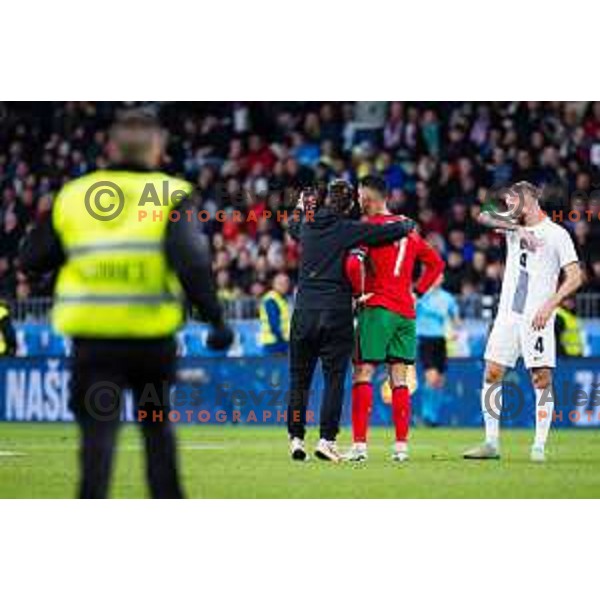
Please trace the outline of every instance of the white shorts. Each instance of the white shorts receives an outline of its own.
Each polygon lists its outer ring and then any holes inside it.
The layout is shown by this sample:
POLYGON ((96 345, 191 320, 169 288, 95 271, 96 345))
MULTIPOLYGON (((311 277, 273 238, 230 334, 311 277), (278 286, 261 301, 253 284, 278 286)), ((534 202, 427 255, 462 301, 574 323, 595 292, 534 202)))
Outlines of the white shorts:
POLYGON ((514 368, 519 357, 523 358, 526 369, 541 367, 554 368, 556 364, 556 341, 554 327, 554 318, 550 319, 545 328, 539 331, 533 330, 531 322, 534 317, 514 316, 499 314, 496 318, 489 337, 484 357, 486 361, 494 362, 509 368, 514 368))

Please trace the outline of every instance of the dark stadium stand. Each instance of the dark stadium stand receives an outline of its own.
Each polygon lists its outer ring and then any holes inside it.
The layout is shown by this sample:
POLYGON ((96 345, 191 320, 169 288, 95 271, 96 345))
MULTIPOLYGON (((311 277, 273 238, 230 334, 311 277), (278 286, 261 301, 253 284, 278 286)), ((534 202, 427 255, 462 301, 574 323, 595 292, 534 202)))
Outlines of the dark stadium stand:
MULTIPOLYGON (((600 181, 600 102, 500 102, 480 103, 326 102, 200 103, 147 103, 149 109, 158 110, 171 135, 167 169, 196 183, 198 207, 214 215, 218 209, 260 213, 288 206, 299 189, 339 175, 353 181, 370 172, 382 173, 389 185, 392 209, 417 219, 426 237, 441 250, 448 263, 446 287, 460 298, 466 317, 478 309, 481 295, 497 294, 502 274, 500 237, 481 230, 474 220, 490 188, 524 178, 560 192, 549 199, 549 208, 563 209, 565 225, 571 230, 588 271, 587 292, 600 292, 600 197, 593 195, 600 181), (566 217, 573 206, 588 215, 578 221, 566 217), (584 201, 568 203, 577 193, 584 201)), ((106 165, 106 128, 116 111, 126 105, 106 102, 26 103, 0 103, 0 295, 21 300, 48 295, 51 281, 30 282, 18 269, 17 250, 25 231, 49 212, 55 191, 68 179, 106 165)), ((238 223, 210 219, 204 227, 212 236, 219 295, 224 300, 261 296, 271 275, 283 269, 295 278, 299 249, 286 233, 286 224, 273 219, 238 223)))

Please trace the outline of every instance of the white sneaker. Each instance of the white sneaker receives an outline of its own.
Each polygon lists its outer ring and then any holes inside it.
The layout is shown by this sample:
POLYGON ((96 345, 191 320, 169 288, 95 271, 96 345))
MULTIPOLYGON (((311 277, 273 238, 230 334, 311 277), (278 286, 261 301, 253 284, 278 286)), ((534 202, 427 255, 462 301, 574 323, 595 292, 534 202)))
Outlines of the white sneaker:
POLYGON ((494 459, 500 459, 500 454, 498 445, 486 442, 482 444, 474 447, 464 452, 463 457, 465 459, 481 460, 494 459))
POLYGON ((367 445, 364 443, 354 443, 349 452, 344 455, 344 460, 351 462, 364 462, 368 460, 367 445))
POLYGON ((320 439, 316 447, 315 452, 316 457, 322 460, 338 463, 342 460, 342 457, 337 449, 337 445, 335 441, 329 441, 324 439, 320 439))
POLYGON ((401 451, 395 450, 392 455, 392 460, 396 462, 405 462, 409 460, 409 455, 407 450, 401 451))
POLYGON ((530 459, 532 462, 536 462, 540 463, 545 462, 546 458, 545 457, 545 450, 544 446, 537 446, 533 445, 531 449, 530 455, 530 459))
POLYGON ((305 447, 304 440, 295 437, 290 440, 290 455, 292 459, 296 461, 304 461, 308 460, 308 456, 306 452, 305 447))
POLYGON ((406 441, 402 442, 397 441, 394 446, 392 456, 392 460, 396 462, 405 462, 409 460, 408 448, 408 444, 406 441))

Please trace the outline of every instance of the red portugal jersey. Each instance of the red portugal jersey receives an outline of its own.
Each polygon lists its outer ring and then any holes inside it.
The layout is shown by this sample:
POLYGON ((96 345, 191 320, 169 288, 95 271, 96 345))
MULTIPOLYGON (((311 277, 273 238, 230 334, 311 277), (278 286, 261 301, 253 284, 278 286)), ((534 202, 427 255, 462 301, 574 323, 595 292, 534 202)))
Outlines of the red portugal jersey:
MULTIPOLYGON (((364 292, 374 294, 364 305, 383 307, 407 318, 415 318, 415 297, 413 292, 413 278, 417 265, 423 265, 418 279, 414 285, 414 289, 420 294, 426 293, 444 271, 444 262, 437 252, 417 233, 413 231, 407 236, 391 244, 383 246, 363 248, 367 253, 364 282, 364 292)), ((381 214, 366 218, 367 222, 377 224, 405 219, 403 217, 390 214, 381 214)))

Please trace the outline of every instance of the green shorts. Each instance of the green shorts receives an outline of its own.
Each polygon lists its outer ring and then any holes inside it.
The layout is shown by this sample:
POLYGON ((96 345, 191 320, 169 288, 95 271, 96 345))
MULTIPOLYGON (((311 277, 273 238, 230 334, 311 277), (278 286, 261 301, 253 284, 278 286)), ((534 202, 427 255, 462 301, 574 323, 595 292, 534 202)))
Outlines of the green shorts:
POLYGON ((409 364, 414 363, 416 358, 416 319, 409 319, 382 307, 365 307, 358 313, 358 323, 356 335, 356 348, 354 360, 358 363, 403 362, 409 364))

